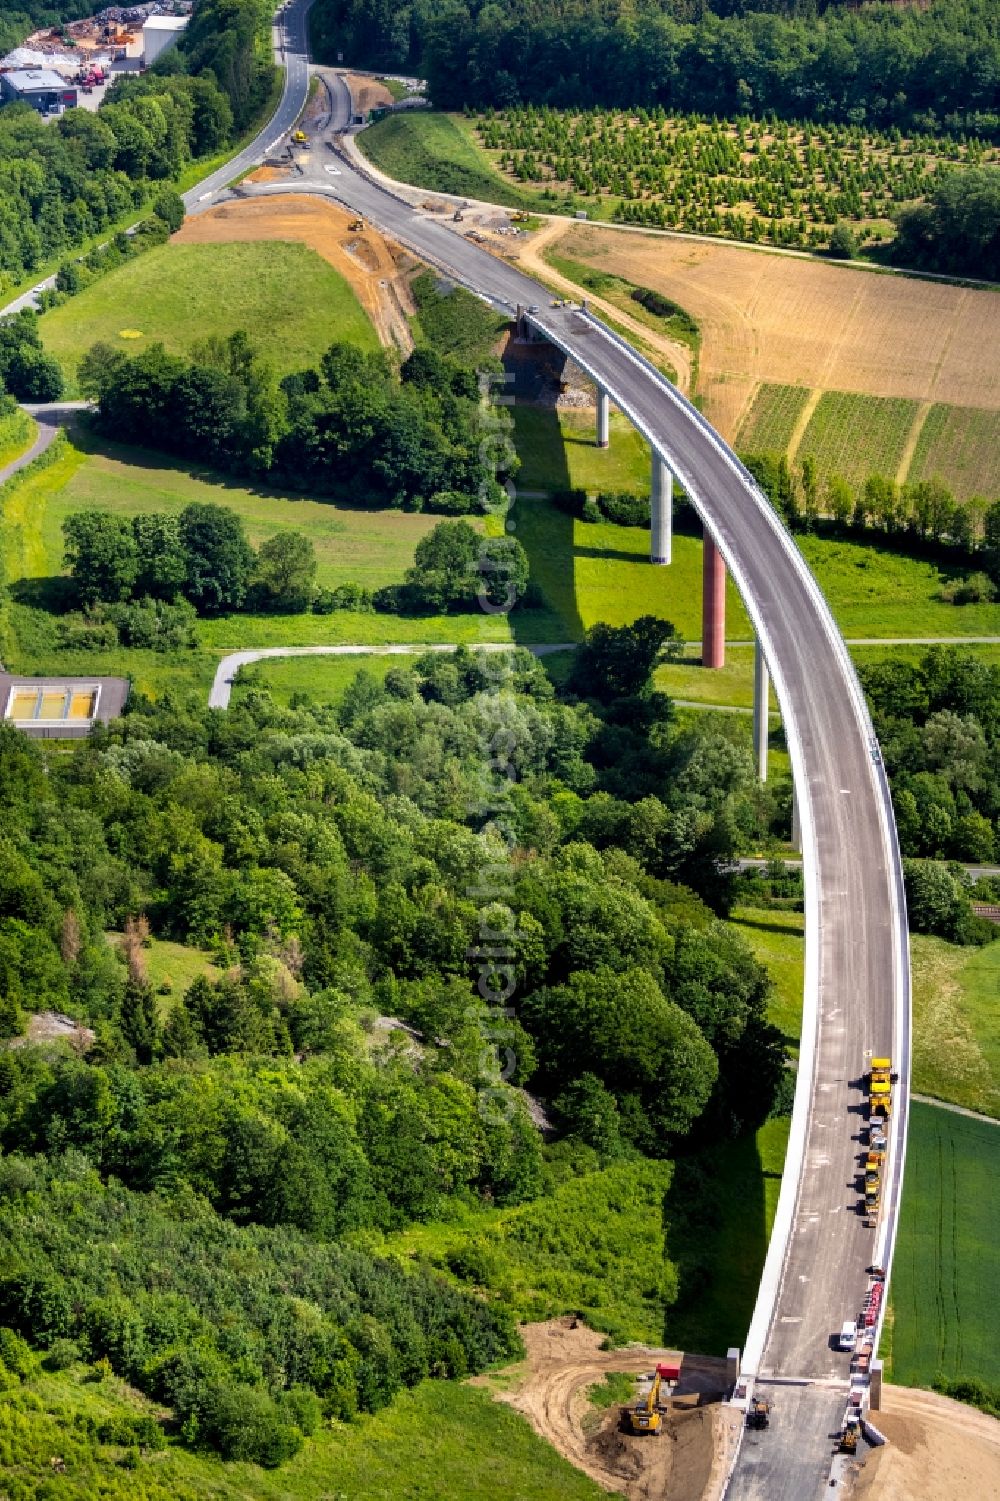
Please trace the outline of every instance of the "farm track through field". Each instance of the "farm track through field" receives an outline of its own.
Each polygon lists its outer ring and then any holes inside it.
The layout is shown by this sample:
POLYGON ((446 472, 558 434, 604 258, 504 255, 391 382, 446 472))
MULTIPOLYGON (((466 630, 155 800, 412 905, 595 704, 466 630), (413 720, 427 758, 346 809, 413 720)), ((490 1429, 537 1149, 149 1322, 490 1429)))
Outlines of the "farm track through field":
POLYGON ((821 389, 815 389, 810 391, 809 395, 795 423, 788 446, 787 455, 790 465, 794 460, 803 437, 823 393, 821 389))
POLYGON ((921 402, 908 434, 895 476, 896 483, 902 484, 906 481, 922 431, 933 404, 930 400, 921 402))

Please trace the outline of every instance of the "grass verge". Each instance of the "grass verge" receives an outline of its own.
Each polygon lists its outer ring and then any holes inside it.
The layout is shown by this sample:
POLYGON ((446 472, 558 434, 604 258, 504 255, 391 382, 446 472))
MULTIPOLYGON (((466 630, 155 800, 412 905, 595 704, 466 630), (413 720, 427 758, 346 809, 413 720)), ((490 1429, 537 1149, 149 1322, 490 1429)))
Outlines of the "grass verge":
POLYGON ((536 204, 538 195, 523 193, 508 183, 495 171, 467 133, 449 115, 422 111, 415 111, 397 115, 390 115, 359 134, 358 146, 375 167, 397 180, 434 191, 450 193, 516 208, 526 208, 536 204))

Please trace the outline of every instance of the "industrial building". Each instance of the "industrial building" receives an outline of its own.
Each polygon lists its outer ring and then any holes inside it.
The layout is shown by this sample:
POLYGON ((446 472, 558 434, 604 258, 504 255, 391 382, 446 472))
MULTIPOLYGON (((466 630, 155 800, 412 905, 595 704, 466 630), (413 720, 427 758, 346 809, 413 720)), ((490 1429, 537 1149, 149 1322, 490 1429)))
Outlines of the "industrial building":
POLYGON ((177 41, 180 33, 188 24, 189 16, 178 16, 150 15, 142 26, 143 50, 143 60, 146 67, 150 66, 157 58, 177 41))
POLYGON ((0 73, 0 100, 4 103, 23 102, 45 115, 61 109, 76 107, 78 99, 77 89, 71 85, 57 72, 49 68, 30 68, 0 73))
POLYGON ((33 738, 77 739, 86 737, 95 722, 107 723, 123 713, 130 689, 129 679, 110 677, 78 678, 74 677, 49 678, 22 677, 0 672, 0 702, 5 720, 33 738))

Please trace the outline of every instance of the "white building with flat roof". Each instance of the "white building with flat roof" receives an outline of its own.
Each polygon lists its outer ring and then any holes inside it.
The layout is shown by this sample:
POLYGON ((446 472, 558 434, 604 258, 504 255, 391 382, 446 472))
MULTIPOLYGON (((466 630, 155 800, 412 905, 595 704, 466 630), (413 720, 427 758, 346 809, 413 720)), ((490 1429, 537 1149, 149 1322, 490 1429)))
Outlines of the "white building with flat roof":
POLYGON ((142 27, 143 49, 143 63, 148 67, 164 52, 175 44, 181 31, 186 27, 190 18, 186 16, 170 16, 154 15, 147 18, 142 27))

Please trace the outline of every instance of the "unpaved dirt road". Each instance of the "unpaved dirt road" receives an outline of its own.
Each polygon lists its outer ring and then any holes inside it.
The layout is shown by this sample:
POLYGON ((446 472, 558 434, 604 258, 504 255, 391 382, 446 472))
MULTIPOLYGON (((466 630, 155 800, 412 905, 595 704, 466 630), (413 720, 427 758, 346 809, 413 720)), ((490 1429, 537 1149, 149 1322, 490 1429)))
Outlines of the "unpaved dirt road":
POLYGON ((665 1432, 658 1438, 640 1438, 618 1432, 618 1408, 610 1410, 596 1429, 584 1420, 598 1415, 587 1399, 587 1390, 610 1372, 649 1373, 659 1360, 678 1357, 678 1352, 635 1346, 607 1351, 601 1350, 602 1335, 581 1325, 573 1329, 569 1319, 525 1326, 522 1331, 528 1358, 509 1373, 510 1385, 498 1391, 488 1376, 476 1380, 523 1414, 563 1456, 605 1488, 636 1501, 701 1501, 711 1495, 710 1479, 724 1475, 730 1428, 716 1399, 725 1381, 725 1361, 685 1356, 673 1411, 665 1420, 665 1432))
POLYGON ((883 1410, 872 1417, 890 1442, 869 1457, 850 1493, 852 1500, 879 1501, 991 1501, 1000 1494, 1000 1422, 977 1410, 934 1393, 892 1386, 883 1387, 883 1410))
MULTIPOLYGON (((347 280, 370 317, 382 344, 407 354, 414 348, 407 317, 415 311, 402 267, 415 264, 367 225, 361 234, 348 229, 355 216, 326 199, 293 195, 229 201, 187 220, 174 239, 179 243, 217 243, 239 241, 282 240, 306 244, 315 250, 347 280)), ((275 181, 285 174, 283 169, 264 167, 252 181, 275 181)))

